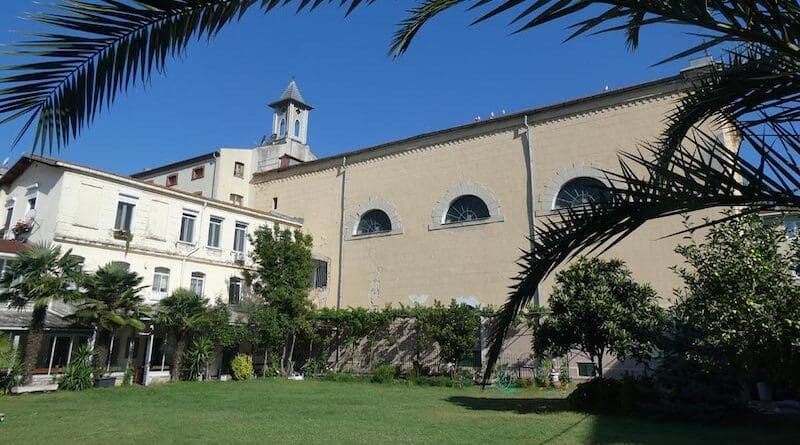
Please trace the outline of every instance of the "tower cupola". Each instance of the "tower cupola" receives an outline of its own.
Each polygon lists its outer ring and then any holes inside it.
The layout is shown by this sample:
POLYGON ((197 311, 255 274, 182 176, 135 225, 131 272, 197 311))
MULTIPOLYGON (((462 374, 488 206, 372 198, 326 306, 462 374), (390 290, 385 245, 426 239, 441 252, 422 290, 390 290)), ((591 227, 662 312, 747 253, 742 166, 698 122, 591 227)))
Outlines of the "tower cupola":
POLYGON ((273 110, 273 128, 272 132, 275 140, 288 139, 294 140, 307 146, 308 126, 309 113, 313 108, 303 98, 297 85, 294 79, 292 80, 282 94, 279 99, 269 104, 273 110))

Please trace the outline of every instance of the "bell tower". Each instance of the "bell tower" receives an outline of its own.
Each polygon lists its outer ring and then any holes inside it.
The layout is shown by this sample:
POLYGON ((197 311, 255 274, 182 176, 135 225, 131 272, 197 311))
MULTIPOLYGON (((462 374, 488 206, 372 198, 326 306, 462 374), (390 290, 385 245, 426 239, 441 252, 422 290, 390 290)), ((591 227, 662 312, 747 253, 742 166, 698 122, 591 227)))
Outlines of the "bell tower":
POLYGON ((304 145, 307 145, 309 113, 313 108, 305 102, 295 81, 292 80, 278 100, 269 104, 273 111, 273 120, 272 133, 275 141, 286 140, 292 140, 304 145))

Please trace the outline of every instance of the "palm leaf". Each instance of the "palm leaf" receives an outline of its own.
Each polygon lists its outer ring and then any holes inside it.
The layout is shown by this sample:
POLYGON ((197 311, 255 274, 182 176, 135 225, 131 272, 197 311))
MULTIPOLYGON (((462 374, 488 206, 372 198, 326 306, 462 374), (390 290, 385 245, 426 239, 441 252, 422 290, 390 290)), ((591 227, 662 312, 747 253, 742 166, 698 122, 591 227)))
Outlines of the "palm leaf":
MULTIPOLYGON (((163 72, 168 60, 184 53, 191 40, 213 38, 227 25, 240 19, 249 10, 255 7, 267 12, 280 4, 288 3, 275 0, 62 0, 45 13, 31 14, 31 20, 47 25, 51 32, 28 33, 29 39, 12 45, 7 54, 23 57, 31 61, 0 68, 5 74, 0 79, 0 124, 24 118, 22 127, 14 141, 15 145, 29 130, 34 129, 34 148, 42 152, 61 148, 79 135, 94 120, 98 113, 109 107, 121 93, 138 84, 148 82, 154 72, 163 72)), ((341 5, 349 4, 348 13, 361 4, 362 0, 344 0, 341 5)), ((302 1, 300 9, 306 8, 309 1, 302 1)), ((321 1, 315 1, 311 8, 316 7, 321 1)))
POLYGON ((732 207, 739 211, 734 215, 724 215, 706 222, 703 226, 716 224, 730 218, 775 209, 800 208, 800 170, 795 161, 800 154, 800 135, 793 125, 770 123, 766 124, 769 131, 758 133, 749 127, 740 129, 746 145, 755 152, 755 163, 728 148, 714 135, 695 129, 672 155, 666 165, 661 163, 661 145, 649 145, 639 152, 620 155, 619 172, 605 171, 611 185, 611 202, 584 208, 567 209, 548 219, 536 230, 530 251, 525 253, 519 262, 522 269, 515 281, 507 302, 501 307, 491 332, 486 381, 502 350, 503 342, 519 313, 531 302, 540 282, 557 267, 578 255, 602 253, 650 220, 706 209, 732 207))

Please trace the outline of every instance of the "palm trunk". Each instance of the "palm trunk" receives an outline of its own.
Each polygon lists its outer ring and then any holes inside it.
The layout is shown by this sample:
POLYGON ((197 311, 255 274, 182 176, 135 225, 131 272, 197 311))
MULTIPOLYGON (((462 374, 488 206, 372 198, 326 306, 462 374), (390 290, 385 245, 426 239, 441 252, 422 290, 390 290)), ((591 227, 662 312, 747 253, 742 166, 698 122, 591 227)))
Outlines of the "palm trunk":
MULTIPOLYGON (((93 358, 93 368, 96 370, 103 370, 104 373, 108 365, 111 336, 107 329, 98 328, 97 333, 97 338, 95 342, 93 358)), ((98 376, 94 376, 97 378, 103 375, 98 376)))
POLYGON ((173 365, 171 369, 171 381, 175 382, 180 380, 180 376, 181 372, 184 352, 186 345, 186 333, 179 333, 176 337, 176 344, 173 365))
POLYGON ((46 312, 46 307, 34 309, 26 341, 21 385, 30 385, 32 381, 33 372, 35 368, 37 360, 41 350, 42 343, 44 336, 44 328, 46 312))

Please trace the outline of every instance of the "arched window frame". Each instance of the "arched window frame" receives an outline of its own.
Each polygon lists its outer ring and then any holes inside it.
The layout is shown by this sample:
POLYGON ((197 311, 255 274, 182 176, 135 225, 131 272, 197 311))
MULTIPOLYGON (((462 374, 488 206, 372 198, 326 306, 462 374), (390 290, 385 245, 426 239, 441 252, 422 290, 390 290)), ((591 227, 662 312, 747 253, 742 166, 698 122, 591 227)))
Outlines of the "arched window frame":
POLYGON ((433 209, 431 216, 431 223, 428 230, 435 230, 500 222, 504 221, 500 204, 491 191, 486 187, 477 183, 465 182, 457 185, 451 188, 438 200, 433 209), (466 195, 472 195, 482 200, 486 206, 489 213, 489 217, 474 220, 457 222, 446 223, 447 214, 452 203, 459 198, 466 195))
POLYGON ((293 134, 295 138, 300 138, 301 136, 301 124, 300 119, 296 119, 294 122, 293 134))
MULTIPOLYGON (((587 182, 593 185, 589 188, 584 188, 584 191, 594 189, 606 194, 606 197, 599 196, 607 200, 611 199, 607 185, 602 181, 596 178, 588 176, 579 176, 564 183, 557 193, 553 203, 553 210, 560 210, 570 208, 578 208, 591 207, 591 203, 572 205, 560 205, 559 201, 563 201, 562 195, 569 186, 574 188, 574 184, 580 181, 587 182)), ((589 192, 584 195, 575 195, 582 197, 591 197, 588 199, 593 199, 596 204, 600 204, 600 201, 597 201, 597 196, 592 196, 589 192)))
POLYGON ((279 122, 278 133, 278 138, 282 138, 286 136, 286 127, 287 127, 286 123, 286 119, 283 117, 281 117, 279 122))
POLYGON ((569 181, 582 177, 587 177, 595 179, 599 181, 611 189, 611 185, 602 171, 595 167, 588 165, 579 165, 559 171, 556 176, 548 180, 540 197, 537 208, 537 216, 542 215, 550 215, 558 213, 560 209, 556 208, 556 200, 560 191, 569 181))
POLYGON ((398 235, 403 233, 403 227, 399 215, 394 206, 387 201, 376 197, 370 197, 367 201, 363 203, 349 216, 346 231, 345 240, 353 240, 366 239, 378 237, 398 235), (379 210, 385 213, 388 218, 391 225, 391 230, 373 233, 359 234, 357 233, 359 225, 363 216, 371 210, 379 210))
POLYGON ((204 296, 206 288, 205 290, 206 273, 196 271, 191 273, 190 278, 190 284, 189 288, 200 296, 204 296), (199 287, 200 292, 197 291, 199 287))
POLYGON ((358 223, 355 227, 355 231, 352 236, 364 236, 381 234, 391 232, 392 228, 391 220, 386 212, 380 209, 371 209, 361 215, 358 223), (380 220, 380 230, 375 230, 372 228, 366 227, 367 219, 374 220, 380 220))

